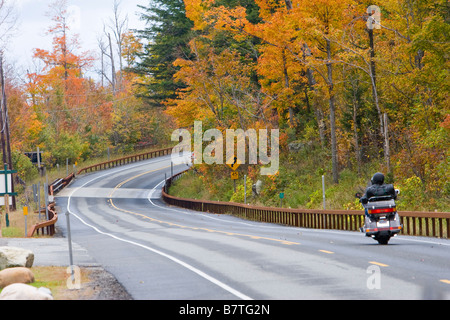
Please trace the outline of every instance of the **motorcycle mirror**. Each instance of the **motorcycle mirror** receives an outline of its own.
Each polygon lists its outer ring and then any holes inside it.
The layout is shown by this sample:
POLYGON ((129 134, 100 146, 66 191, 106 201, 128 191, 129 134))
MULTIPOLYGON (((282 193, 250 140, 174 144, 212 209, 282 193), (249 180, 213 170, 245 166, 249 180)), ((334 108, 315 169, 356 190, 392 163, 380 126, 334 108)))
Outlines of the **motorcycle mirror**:
POLYGON ((399 189, 395 189, 396 196, 397 195, 401 194, 400 193, 400 190, 399 189))

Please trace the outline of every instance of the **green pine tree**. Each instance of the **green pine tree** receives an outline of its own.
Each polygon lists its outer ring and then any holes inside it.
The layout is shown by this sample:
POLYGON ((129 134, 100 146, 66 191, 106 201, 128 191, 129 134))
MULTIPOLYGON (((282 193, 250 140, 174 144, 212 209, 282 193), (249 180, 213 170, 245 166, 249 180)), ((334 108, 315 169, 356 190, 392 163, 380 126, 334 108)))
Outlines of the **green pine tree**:
POLYGON ((183 84, 177 81, 173 77, 177 70, 173 63, 177 58, 190 59, 190 52, 188 44, 193 34, 192 29, 193 25, 192 21, 187 18, 185 12, 185 8, 183 0, 154 0, 147 7, 139 6, 145 12, 140 16, 147 24, 147 28, 143 30, 137 30, 138 35, 145 44, 143 52, 139 56, 138 62, 131 69, 138 74, 147 76, 148 80, 141 85, 145 87, 143 96, 147 99, 150 105, 156 107, 163 107, 166 100, 176 98, 178 89, 184 88, 183 84))

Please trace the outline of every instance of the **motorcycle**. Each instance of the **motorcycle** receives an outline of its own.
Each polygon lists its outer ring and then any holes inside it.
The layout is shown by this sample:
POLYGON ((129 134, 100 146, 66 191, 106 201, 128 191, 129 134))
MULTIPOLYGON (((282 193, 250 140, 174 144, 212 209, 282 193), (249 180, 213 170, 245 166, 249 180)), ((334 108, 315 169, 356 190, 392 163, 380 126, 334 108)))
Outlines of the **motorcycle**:
MULTIPOLYGON (((394 198, 391 196, 378 196, 369 198, 367 203, 363 205, 365 212, 365 221, 364 226, 360 228, 360 231, 364 233, 367 237, 371 237, 376 240, 381 244, 385 245, 389 243, 390 238, 398 235, 403 228, 400 217, 397 212, 394 198)), ((361 198, 360 194, 356 194, 356 197, 361 198)), ((400 191, 395 190, 397 195, 400 191)))

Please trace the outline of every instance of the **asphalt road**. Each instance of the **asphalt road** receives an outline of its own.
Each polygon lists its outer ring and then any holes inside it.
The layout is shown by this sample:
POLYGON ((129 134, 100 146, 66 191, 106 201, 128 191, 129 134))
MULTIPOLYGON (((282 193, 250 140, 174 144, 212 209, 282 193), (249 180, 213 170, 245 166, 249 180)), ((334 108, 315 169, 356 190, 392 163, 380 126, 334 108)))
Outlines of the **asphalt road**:
MULTIPOLYGON (((259 300, 320 299, 450 299, 450 240, 401 236, 392 239, 386 247, 360 233, 329 230, 314 230, 247 221, 230 216, 201 213, 169 206, 160 200, 160 190, 166 174, 170 175, 170 156, 168 156, 79 177, 57 197, 57 205, 62 209, 57 227, 67 236, 65 210, 70 213, 71 234, 73 242, 114 276, 135 299, 184 300, 201 300, 254 299, 259 300)), ((174 172, 185 170, 187 165, 174 166, 174 172)), ((83 259, 74 252, 74 265, 83 259)))

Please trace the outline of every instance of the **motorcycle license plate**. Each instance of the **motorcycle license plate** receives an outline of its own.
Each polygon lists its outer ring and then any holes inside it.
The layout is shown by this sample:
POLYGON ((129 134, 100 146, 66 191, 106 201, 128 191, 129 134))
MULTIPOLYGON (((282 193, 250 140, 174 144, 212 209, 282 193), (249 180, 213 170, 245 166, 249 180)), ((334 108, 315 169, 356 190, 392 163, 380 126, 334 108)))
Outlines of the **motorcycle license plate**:
POLYGON ((389 220, 381 220, 377 222, 377 227, 382 228, 390 227, 389 226, 389 220))

